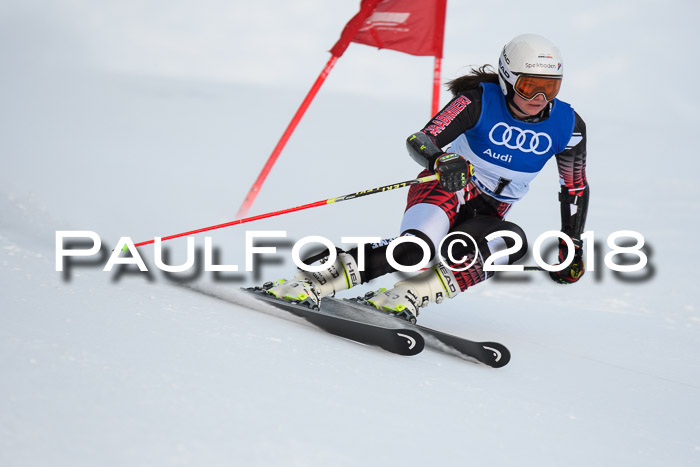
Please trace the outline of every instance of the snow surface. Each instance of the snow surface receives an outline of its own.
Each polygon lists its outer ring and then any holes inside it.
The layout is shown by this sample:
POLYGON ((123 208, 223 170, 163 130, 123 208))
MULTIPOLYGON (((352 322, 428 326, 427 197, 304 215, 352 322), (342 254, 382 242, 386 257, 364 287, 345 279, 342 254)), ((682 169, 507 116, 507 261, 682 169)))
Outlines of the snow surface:
MULTIPOLYGON (((395 236, 406 194, 397 191, 210 232, 221 263, 240 265, 239 273, 168 276, 155 268, 151 246, 141 249, 152 273, 102 271, 106 257, 58 273, 54 266, 56 230, 90 230, 99 233, 107 256, 122 235, 140 241, 232 220, 254 178, 325 62, 343 26, 357 10, 359 1, 209 1, 7 1, 0 6, 0 158, 0 466, 310 465, 700 466, 700 311, 697 297, 698 165, 698 3, 691 1, 592 1, 577 5, 552 1, 449 2, 443 79, 466 73, 469 65, 493 63, 504 41, 521 32, 540 32, 557 42, 565 54, 567 75, 561 98, 573 103, 589 127, 589 175, 592 197, 587 227, 596 234, 597 265, 578 285, 562 288, 538 272, 489 281, 446 303, 423 311, 421 323, 447 332, 506 344, 514 355, 509 365, 497 371, 427 350, 416 357, 400 357, 334 337, 261 306, 256 312, 239 304, 236 288, 291 274, 290 245, 306 235, 321 235, 339 244, 342 236, 395 236), (602 263, 608 234, 633 229, 645 237, 651 264, 641 273, 616 276, 602 263), (252 272, 245 272, 245 230, 285 230, 288 237, 252 272), (182 282, 193 282, 237 303, 202 296, 180 286, 182 282)), ((432 60, 353 44, 336 66, 264 186, 251 214, 277 210, 415 177, 417 169, 405 155, 404 138, 428 119, 432 60)), ((558 226, 557 175, 551 163, 510 215, 533 238, 558 226)), ((184 260, 184 239, 165 244, 175 265, 184 260)), ((388 277, 373 286, 390 286, 396 278, 388 277)))

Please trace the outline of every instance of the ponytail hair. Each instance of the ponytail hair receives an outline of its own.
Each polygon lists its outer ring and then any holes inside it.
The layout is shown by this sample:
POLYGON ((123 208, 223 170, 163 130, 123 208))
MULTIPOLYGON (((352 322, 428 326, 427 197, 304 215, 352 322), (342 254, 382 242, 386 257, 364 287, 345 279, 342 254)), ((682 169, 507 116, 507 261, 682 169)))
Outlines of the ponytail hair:
POLYGON ((478 87, 480 83, 485 82, 499 84, 499 79, 498 74, 491 65, 484 65, 477 69, 473 68, 469 74, 451 80, 446 83, 447 89, 455 96, 462 94, 471 89, 478 87))

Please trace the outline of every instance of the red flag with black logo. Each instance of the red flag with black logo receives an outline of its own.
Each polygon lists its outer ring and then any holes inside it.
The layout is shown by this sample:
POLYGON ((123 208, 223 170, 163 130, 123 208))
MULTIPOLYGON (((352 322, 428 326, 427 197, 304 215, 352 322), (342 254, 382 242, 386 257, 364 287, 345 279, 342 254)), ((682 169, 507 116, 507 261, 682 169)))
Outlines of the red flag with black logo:
POLYGON ((442 57, 445 18, 446 12, 446 0, 362 0, 360 11, 347 24, 339 40, 331 50, 332 55, 340 57, 351 42, 368 45, 381 49, 385 48, 419 56, 429 56, 442 57))

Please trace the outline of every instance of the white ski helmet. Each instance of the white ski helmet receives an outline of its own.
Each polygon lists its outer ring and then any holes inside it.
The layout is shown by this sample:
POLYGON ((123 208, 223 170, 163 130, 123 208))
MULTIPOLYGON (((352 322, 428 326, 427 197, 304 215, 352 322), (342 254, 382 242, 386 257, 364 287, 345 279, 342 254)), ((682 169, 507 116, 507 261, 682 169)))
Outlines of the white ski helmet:
POLYGON ((560 50, 550 41, 542 36, 534 34, 523 34, 514 38, 504 46, 499 58, 499 81, 503 94, 510 98, 516 93, 527 100, 529 100, 542 93, 549 100, 554 99, 559 91, 563 74, 563 62, 560 50))

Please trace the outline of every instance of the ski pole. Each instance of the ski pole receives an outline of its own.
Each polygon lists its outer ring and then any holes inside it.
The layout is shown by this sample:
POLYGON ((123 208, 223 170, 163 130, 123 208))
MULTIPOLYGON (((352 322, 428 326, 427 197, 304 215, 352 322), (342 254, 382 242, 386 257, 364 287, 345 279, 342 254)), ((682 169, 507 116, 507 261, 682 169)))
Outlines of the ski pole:
MULTIPOLYGON (((374 194, 402 188, 409 186, 428 182, 438 180, 438 175, 434 174, 393 184, 369 189, 341 196, 330 198, 299 206, 282 210, 271 212, 237 220, 168 236, 161 238, 161 241, 192 235, 203 232, 241 224, 298 211, 358 198, 374 194)), ((133 245, 138 247, 154 243, 155 240, 149 240, 133 245)))

